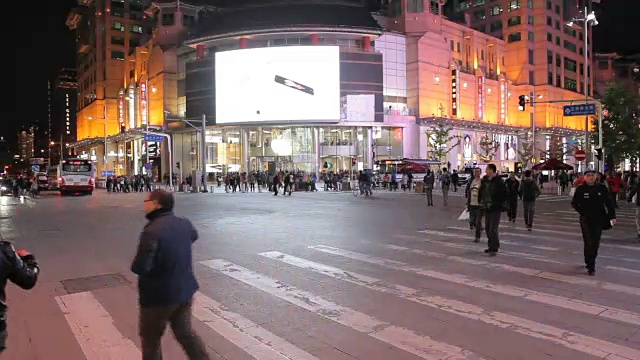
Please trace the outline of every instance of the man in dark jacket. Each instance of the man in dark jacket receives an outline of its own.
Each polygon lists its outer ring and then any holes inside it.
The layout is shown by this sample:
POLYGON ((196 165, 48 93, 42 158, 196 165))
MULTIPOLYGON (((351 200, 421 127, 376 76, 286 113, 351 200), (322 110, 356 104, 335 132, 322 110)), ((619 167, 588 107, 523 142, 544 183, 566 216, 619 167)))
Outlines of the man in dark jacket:
POLYGON ((39 271, 39 268, 34 256, 23 250, 16 251, 10 242, 0 241, 0 354, 6 349, 7 331, 6 316, 7 308, 5 287, 6 289, 7 279, 26 290, 33 288, 36 284, 39 271))
POLYGON ((615 205, 605 185, 600 183, 596 183, 596 174, 594 170, 586 170, 584 176, 585 182, 577 187, 571 203, 572 206, 580 216, 579 218, 584 245, 584 258, 589 277, 595 275, 595 264, 600 244, 601 236, 603 230, 615 225, 616 221, 615 205))
POLYGON ((532 230, 533 221, 535 210, 535 203, 537 198, 540 194, 540 190, 532 176, 531 170, 526 170, 524 173, 524 178, 521 183, 519 188, 518 193, 523 202, 524 221, 528 231, 532 230))
POLYGON ((637 236, 640 240, 640 182, 635 178, 635 174, 633 174, 629 182, 629 186, 631 191, 627 196, 627 200, 630 204, 635 196, 636 214, 636 221, 637 236))
POLYGON ((520 182, 517 179, 514 172, 511 172, 508 179, 505 182, 508 192, 508 207, 507 212, 509 221, 515 223, 517 214, 518 196, 518 191, 520 186, 520 182))
POLYGON ((486 175, 483 179, 479 193, 480 205, 485 216, 485 229, 488 240, 488 247, 484 252, 494 257, 497 253, 500 245, 498 231, 502 211, 505 210, 506 203, 508 196, 508 191, 504 182, 497 174, 497 169, 495 164, 489 164, 486 169, 486 175))
POLYGON ((198 233, 189 220, 177 217, 172 213, 174 202, 172 194, 163 190, 154 190, 144 199, 144 211, 149 222, 145 227, 141 235, 137 253, 130 268, 138 277, 140 315, 139 330, 142 344, 143 360, 162 360, 162 354, 160 345, 162 336, 167 325, 170 324, 176 338, 190 359, 209 359, 205 346, 199 336, 193 332, 191 321, 193 296, 199 287, 192 269, 192 243, 198 239, 198 233))

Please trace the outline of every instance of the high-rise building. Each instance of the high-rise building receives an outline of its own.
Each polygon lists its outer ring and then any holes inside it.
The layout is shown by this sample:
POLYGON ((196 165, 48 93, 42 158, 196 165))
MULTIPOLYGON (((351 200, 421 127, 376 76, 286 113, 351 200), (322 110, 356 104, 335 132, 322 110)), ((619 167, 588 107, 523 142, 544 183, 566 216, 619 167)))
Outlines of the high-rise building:
POLYGON ((48 139, 51 155, 54 158, 59 159, 60 151, 68 155, 70 150, 68 145, 76 141, 76 132, 77 92, 76 69, 63 68, 56 77, 49 91, 50 107, 48 139))
MULTIPOLYGON (((589 84, 584 84, 584 71, 591 73, 591 60, 585 65, 584 52, 587 51, 588 58, 592 59, 592 43, 589 41, 588 50, 584 49, 584 31, 582 23, 568 24, 573 17, 583 17, 585 4, 591 10, 592 0, 452 0, 445 6, 445 14, 455 19, 464 19, 468 26, 478 31, 486 33, 503 40, 507 43, 505 58, 506 62, 504 69, 508 76, 515 84, 550 85, 550 88, 543 90, 556 100, 571 98, 562 90, 582 94, 587 90, 589 96, 593 96, 593 76, 589 77, 589 84)), ((591 39, 591 28, 589 28, 589 40, 591 39)))
POLYGON ((34 151, 35 153, 34 144, 34 135, 35 129, 32 127, 28 129, 22 129, 18 134, 18 154, 21 160, 26 160, 30 158, 34 157, 34 151))
POLYGON ((123 85, 123 76, 125 69, 125 59, 132 49, 142 43, 142 38, 150 34, 151 29, 147 24, 147 17, 144 12, 150 2, 149 0, 77 0, 79 6, 72 10, 66 21, 67 27, 76 32, 77 50, 77 140, 102 137, 119 133, 120 129, 118 118, 118 94, 123 85))
POLYGON ((601 54, 595 53, 595 97, 599 98, 605 95, 606 90, 613 84, 617 84, 626 87, 635 93, 640 95, 640 54, 624 56, 614 53, 609 53, 601 54))

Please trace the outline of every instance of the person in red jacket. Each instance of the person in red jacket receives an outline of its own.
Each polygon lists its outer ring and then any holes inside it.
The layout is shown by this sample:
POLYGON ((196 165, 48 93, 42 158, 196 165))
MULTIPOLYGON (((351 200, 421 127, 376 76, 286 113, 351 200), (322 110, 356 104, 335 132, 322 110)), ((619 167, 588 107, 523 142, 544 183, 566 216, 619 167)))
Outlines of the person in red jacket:
POLYGON ((607 178, 607 185, 609 189, 609 192, 611 196, 613 204, 614 204, 615 208, 618 208, 617 200, 618 194, 620 191, 622 184, 622 182, 619 176, 613 172, 611 172, 609 176, 607 178))

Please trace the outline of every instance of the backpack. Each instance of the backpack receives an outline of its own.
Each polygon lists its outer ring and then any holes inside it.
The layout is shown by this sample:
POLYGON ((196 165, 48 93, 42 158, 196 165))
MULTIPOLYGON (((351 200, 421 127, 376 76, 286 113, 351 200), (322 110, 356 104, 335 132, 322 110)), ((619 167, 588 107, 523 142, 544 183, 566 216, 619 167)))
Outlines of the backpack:
POLYGON ((537 197, 538 189, 537 185, 534 180, 526 179, 528 180, 523 180, 522 184, 521 185, 521 192, 523 201, 534 201, 537 197))
POLYGON ((448 173, 444 175, 444 178, 442 182, 442 185, 447 187, 450 186, 451 182, 451 177, 448 173))

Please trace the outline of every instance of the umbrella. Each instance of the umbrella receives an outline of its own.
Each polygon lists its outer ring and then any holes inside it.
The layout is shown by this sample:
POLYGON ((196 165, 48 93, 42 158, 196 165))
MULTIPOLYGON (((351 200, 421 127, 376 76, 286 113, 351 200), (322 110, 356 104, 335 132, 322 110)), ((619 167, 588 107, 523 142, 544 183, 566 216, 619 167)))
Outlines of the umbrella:
POLYGON ((559 160, 555 159, 550 159, 542 163, 532 166, 533 171, 534 170, 573 170, 573 167, 567 164, 566 164, 559 160))
POLYGON ((427 167, 416 163, 410 162, 399 169, 400 172, 413 172, 422 173, 426 172, 427 168, 427 167))

